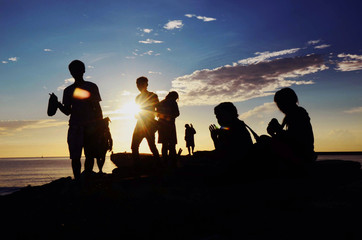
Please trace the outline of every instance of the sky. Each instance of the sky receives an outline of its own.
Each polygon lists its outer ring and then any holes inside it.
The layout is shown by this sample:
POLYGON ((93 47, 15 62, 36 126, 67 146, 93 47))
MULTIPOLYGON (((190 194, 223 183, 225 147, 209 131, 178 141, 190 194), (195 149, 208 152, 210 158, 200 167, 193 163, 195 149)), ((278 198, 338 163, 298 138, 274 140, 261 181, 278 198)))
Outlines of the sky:
MULTIPOLYGON (((362 1, 298 1, 266 0, 256 1, 187 0, 119 1, 113 0, 91 1, 40 1, 0 0, 0 157, 69 156, 66 140, 69 117, 58 111, 54 117, 46 116, 49 93, 54 92, 61 101, 63 94, 63 89, 74 81, 68 71, 68 64, 77 58, 86 64, 85 80, 97 83, 101 94, 103 115, 111 118, 110 128, 114 143, 114 152, 130 152, 132 134, 136 121, 132 113, 132 105, 138 92, 135 82, 137 77, 146 76, 149 80, 149 90, 158 94, 161 101, 169 91, 177 91, 180 96, 179 101, 180 115, 176 120, 178 139, 177 149, 182 148, 183 154, 187 152, 184 139, 185 123, 192 123, 197 132, 195 136, 196 151, 214 149, 208 126, 217 122, 212 109, 221 102, 233 102, 238 109, 239 117, 260 135, 265 134, 268 122, 274 117, 282 122, 283 116, 273 102, 273 93, 284 87, 291 87, 297 93, 300 105, 308 111, 314 131, 316 151, 362 151, 362 27, 362 1)), ((140 147, 141 152, 150 153, 145 140, 140 147)))

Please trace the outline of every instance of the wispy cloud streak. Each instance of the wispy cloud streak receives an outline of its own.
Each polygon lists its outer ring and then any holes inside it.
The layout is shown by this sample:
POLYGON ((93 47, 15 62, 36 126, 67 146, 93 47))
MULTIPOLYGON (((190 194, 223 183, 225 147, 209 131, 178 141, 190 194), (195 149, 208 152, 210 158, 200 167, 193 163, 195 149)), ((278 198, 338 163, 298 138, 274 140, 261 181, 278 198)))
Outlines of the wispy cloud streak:
POLYGON ((186 17, 191 18, 195 17, 196 18, 205 22, 216 21, 217 19, 215 18, 203 16, 198 16, 194 14, 185 14, 186 17))
POLYGON ((139 41, 139 43, 148 44, 152 44, 157 43, 155 44, 159 43, 163 43, 163 41, 151 39, 145 39, 147 40, 143 40, 139 41))
POLYGON ((42 128, 55 127, 64 126, 68 123, 64 121, 60 121, 53 119, 45 119, 43 120, 4 120, 0 121, 0 135, 10 135, 14 133, 14 132, 18 132, 27 129, 38 129, 42 128))
POLYGON ((362 107, 356 107, 345 111, 345 113, 354 114, 358 113, 362 113, 362 107))

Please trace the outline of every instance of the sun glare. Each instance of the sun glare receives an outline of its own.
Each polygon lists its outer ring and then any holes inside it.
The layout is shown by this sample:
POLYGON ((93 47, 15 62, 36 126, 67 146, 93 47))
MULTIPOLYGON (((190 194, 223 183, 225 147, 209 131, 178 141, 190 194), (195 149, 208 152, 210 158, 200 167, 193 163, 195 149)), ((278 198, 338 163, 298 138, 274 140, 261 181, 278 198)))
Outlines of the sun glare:
POLYGON ((124 114, 130 117, 134 117, 140 112, 140 108, 139 105, 138 105, 134 102, 127 102, 129 103, 125 103, 120 109, 120 113, 124 114))

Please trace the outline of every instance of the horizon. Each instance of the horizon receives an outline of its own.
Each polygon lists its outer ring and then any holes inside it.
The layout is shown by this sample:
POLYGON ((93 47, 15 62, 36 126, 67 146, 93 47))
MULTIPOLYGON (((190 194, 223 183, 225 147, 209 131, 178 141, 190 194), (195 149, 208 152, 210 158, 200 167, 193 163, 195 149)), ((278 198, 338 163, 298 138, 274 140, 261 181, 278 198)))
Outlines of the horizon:
MULTIPOLYGON (((362 155, 362 151, 342 151, 336 152, 330 151, 332 152, 316 152, 317 155, 358 155, 362 155)), ((0 159, 33 159, 52 158, 69 158, 68 154, 63 156, 42 156, 28 157, 24 156, 8 157, 0 157, 0 159)), ((147 155, 151 155, 153 153, 140 152, 140 155, 144 155, 143 154, 147 155)), ((111 157, 111 153, 107 153, 106 158, 108 157, 109 158, 111 157)), ((86 158, 83 155, 81 159, 83 160, 86 158)), ((181 156, 187 156, 187 154, 181 154, 181 156)), ((123 153, 132 153, 130 152, 120 152, 123 153)), ((115 154, 119 153, 117 152, 118 153, 113 153, 115 154)))
MULTIPOLYGON (((359 25, 362 19, 359 12, 362 3, 354 1, 306 1, 295 3, 261 1, 257 3, 234 1, 170 1, 158 0, 154 1, 124 2, 111 0, 104 2, 75 1, 71 3, 61 2, 39 2, 1 1, 0 20, 2 38, 0 46, 0 77, 2 85, 0 92, 0 158, 13 158, 47 156, 45 157, 69 156, 66 138, 69 118, 58 110, 55 116, 48 118, 46 111, 50 92, 54 92, 61 102, 63 89, 74 82, 68 70, 68 63, 77 58, 86 64, 85 80, 96 83, 100 91, 103 115, 111 119, 110 128, 113 139, 114 152, 130 152, 132 134, 135 122, 132 111, 132 105, 138 92, 135 82, 137 77, 146 76, 149 80, 148 90, 157 93, 161 101, 171 89, 179 93, 180 116, 176 120, 178 143, 176 149, 182 148, 185 155, 184 127, 185 123, 192 123, 197 131, 195 138, 195 151, 212 150, 213 144, 208 128, 210 124, 217 123, 212 109, 218 104, 227 101, 233 102, 238 110, 239 118, 244 121, 259 135, 266 134, 267 123, 274 117, 282 122, 283 116, 273 102, 273 94, 282 87, 290 87, 297 93, 300 106, 308 111, 313 128, 316 152, 362 152, 362 83, 361 79, 362 61, 362 30, 359 25)), ((145 139, 139 148, 141 153, 150 153, 145 139)), ((162 145, 156 144, 160 151, 162 145)))

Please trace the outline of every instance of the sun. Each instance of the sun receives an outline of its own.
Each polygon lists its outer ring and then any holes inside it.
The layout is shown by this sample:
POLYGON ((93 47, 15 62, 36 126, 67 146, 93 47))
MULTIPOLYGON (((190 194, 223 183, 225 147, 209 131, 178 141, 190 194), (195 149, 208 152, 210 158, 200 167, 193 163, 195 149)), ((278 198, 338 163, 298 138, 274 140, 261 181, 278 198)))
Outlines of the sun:
POLYGON ((128 102, 124 104, 123 104, 119 110, 120 113, 126 115, 130 117, 135 117, 139 114, 140 110, 140 106, 136 104, 137 103, 130 101, 132 102, 128 102))

